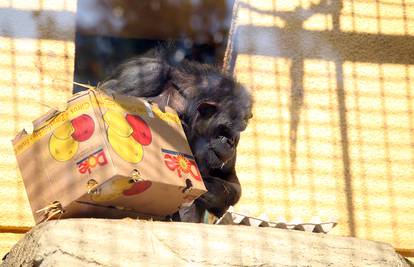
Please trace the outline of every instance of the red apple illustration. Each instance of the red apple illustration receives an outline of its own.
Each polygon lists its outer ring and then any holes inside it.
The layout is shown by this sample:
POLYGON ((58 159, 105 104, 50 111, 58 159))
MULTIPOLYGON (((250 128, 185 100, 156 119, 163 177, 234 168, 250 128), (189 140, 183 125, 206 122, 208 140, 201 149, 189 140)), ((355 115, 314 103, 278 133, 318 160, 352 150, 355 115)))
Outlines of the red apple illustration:
POLYGON ((152 182, 150 181, 138 181, 134 183, 132 187, 128 189, 123 191, 123 195, 128 196, 136 195, 145 191, 152 185, 152 182))
POLYGON ((72 134, 73 139, 74 139, 79 142, 82 142, 88 140, 92 135, 94 131, 95 125, 93 119, 88 115, 84 114, 75 118, 71 121, 72 125, 75 130, 72 134))
POLYGON ((140 117, 136 115, 126 114, 126 119, 130 125, 132 127, 133 131, 132 135, 135 140, 142 145, 148 145, 150 144, 152 140, 152 136, 151 131, 146 122, 140 117))

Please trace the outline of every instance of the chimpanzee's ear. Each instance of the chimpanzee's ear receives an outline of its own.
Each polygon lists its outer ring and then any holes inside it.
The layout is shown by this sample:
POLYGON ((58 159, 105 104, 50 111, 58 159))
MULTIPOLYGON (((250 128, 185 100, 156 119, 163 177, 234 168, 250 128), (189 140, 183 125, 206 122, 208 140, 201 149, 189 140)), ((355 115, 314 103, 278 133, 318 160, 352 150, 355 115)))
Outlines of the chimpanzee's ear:
POLYGON ((198 105, 197 110, 202 118, 209 118, 217 112, 218 108, 218 106, 216 102, 208 101, 207 102, 203 102, 198 105))

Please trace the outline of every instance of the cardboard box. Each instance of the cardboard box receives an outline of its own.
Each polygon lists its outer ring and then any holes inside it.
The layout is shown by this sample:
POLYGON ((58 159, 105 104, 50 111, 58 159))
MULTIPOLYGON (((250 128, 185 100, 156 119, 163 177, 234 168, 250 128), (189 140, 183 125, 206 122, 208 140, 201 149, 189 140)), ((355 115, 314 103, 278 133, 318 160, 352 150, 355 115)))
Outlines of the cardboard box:
POLYGON ((148 216, 163 216, 173 214, 183 205, 188 204, 206 191, 205 187, 176 112, 168 108, 163 112, 155 105, 151 105, 142 99, 127 96, 115 95, 109 96, 98 90, 93 89, 75 94, 68 102, 65 111, 51 110, 48 114, 34 121, 34 131, 29 135, 24 129, 13 141, 14 150, 34 216, 37 223, 49 218, 82 217, 99 217, 114 218, 148 216))

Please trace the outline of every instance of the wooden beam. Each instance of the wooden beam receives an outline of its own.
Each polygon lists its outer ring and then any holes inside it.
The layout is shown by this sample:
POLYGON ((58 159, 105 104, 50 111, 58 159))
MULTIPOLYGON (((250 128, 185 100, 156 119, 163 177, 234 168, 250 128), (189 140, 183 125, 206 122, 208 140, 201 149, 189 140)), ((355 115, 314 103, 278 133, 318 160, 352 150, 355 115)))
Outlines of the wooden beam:
POLYGON ((249 25, 242 25, 238 27, 233 35, 235 44, 235 49, 234 53, 239 54, 259 55, 279 57, 328 60, 333 61, 339 60, 359 62, 405 64, 414 64, 414 36, 404 36, 360 33, 350 32, 322 31, 314 31, 304 30, 300 28, 287 28, 269 27, 249 25))

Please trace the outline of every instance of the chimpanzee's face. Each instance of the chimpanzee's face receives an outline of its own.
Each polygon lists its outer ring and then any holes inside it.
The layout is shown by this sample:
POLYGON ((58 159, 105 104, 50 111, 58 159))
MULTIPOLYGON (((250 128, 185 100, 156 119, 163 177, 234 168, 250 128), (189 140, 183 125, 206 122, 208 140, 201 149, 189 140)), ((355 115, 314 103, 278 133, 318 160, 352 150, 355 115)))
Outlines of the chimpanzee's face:
POLYGON ((240 137, 240 133, 245 130, 249 119, 251 118, 252 103, 252 99, 248 91, 231 77, 224 74, 209 66, 197 64, 189 63, 183 67, 174 69, 170 73, 171 80, 170 83, 180 96, 175 95, 175 100, 172 104, 180 114, 185 126, 186 135, 201 171, 203 173, 204 168, 206 172, 216 169, 222 169, 229 162, 235 160, 236 147, 240 137), (183 103, 180 105, 175 103, 183 103), (176 107, 183 107, 182 109, 176 107))
POLYGON ((240 133, 245 130, 249 119, 251 118, 251 101, 242 101, 247 98, 243 96, 234 95, 229 97, 223 98, 218 102, 212 101, 198 103, 196 118, 192 123, 186 133, 189 139, 190 145, 196 158, 201 171, 204 169, 210 170, 215 169, 222 169, 229 162, 235 159, 236 147, 240 137, 240 133))

